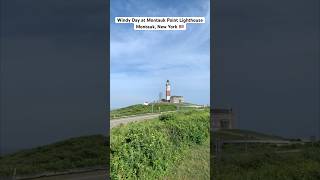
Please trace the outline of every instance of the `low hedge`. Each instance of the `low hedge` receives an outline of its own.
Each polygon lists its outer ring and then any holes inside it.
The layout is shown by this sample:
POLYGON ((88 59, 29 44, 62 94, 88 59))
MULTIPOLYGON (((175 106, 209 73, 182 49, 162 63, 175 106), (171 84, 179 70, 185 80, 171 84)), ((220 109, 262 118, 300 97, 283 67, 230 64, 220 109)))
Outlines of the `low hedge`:
POLYGON ((169 114, 160 116, 158 120, 149 121, 140 123, 132 123, 128 125, 112 129, 111 136, 111 175, 112 179, 156 179, 165 175, 170 168, 174 167, 174 163, 183 155, 183 151, 187 149, 192 145, 196 144, 200 144, 208 138, 209 134, 209 111, 202 111, 200 112, 193 112, 192 114, 180 113, 169 114))
POLYGON ((162 121, 175 120, 176 118, 176 117, 175 113, 169 113, 167 114, 163 114, 159 116, 159 120, 162 121))

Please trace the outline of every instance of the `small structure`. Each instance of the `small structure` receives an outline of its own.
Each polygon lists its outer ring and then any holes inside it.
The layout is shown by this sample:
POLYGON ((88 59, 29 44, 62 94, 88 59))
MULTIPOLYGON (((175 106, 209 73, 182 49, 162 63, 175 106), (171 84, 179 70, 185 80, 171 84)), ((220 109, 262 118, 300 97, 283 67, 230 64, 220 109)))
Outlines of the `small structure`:
POLYGON ((213 130, 222 129, 233 129, 235 125, 235 115, 232 109, 230 108, 231 109, 213 108, 215 109, 211 109, 211 121, 213 121, 213 130))
POLYGON ((147 101, 142 104, 146 106, 149 105, 149 101, 148 103, 147 101))
POLYGON ((173 103, 184 103, 184 99, 183 96, 171 96, 170 98, 170 102, 173 103))
POLYGON ((162 103, 173 103, 177 104, 180 103, 184 103, 184 97, 182 96, 171 96, 171 87, 170 82, 168 79, 166 82, 165 94, 165 98, 162 98, 162 94, 160 91, 159 98, 159 102, 162 103))

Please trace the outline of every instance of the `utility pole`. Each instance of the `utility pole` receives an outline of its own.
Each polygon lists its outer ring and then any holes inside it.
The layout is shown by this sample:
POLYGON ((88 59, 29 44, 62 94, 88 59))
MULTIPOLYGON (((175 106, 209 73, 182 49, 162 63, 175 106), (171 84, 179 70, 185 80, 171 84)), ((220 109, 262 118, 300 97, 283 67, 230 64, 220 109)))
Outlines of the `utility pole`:
POLYGON ((162 98, 162 92, 160 92, 159 95, 159 102, 161 102, 162 98))

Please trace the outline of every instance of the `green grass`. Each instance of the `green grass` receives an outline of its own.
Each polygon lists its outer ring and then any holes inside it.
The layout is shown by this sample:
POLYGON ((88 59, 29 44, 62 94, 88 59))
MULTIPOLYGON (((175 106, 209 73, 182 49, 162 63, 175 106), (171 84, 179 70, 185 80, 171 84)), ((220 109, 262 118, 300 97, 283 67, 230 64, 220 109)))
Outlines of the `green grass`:
MULTIPOLYGON (((223 145, 222 152, 220 155, 220 159, 215 161, 214 165, 211 170, 214 172, 214 178, 218 180, 265 180, 316 180, 320 179, 320 143, 314 144, 306 143, 308 144, 302 144, 284 145, 280 146, 268 144, 235 144, 223 145)), ((284 139, 280 137, 266 135, 249 131, 237 130, 225 130, 216 132, 221 138, 231 139, 231 134, 234 138, 243 139, 284 139)))
POLYGON ((127 107, 116 109, 111 111, 110 114, 111 119, 115 119, 120 118, 125 116, 140 115, 150 113, 155 113, 171 111, 178 111, 176 110, 183 111, 187 111, 195 109, 202 109, 204 108, 187 107, 195 104, 187 103, 176 104, 168 103, 154 103, 152 109, 152 104, 146 105, 139 104, 133 105, 127 107), (153 108, 153 112, 152 110, 153 108))
POLYGON ((186 152, 182 160, 177 163, 175 168, 172 169, 166 179, 171 180, 203 180, 210 179, 210 152, 209 139, 208 139, 202 144, 193 146, 190 150, 186 152))
POLYGON ((111 129, 111 173, 112 179, 158 179, 167 175, 170 169, 174 168, 176 163, 181 159, 184 152, 194 145, 203 143, 209 136, 209 111, 189 111, 185 112, 179 112, 160 116, 158 120, 130 124, 111 129))
MULTIPOLYGON (((215 167, 214 165, 215 178, 223 180, 243 179, 248 180, 264 179, 281 180, 298 180, 302 179, 311 180, 316 180, 320 179, 320 148, 311 148, 307 147, 303 148, 298 151, 284 151, 282 152, 277 148, 268 147, 266 144, 265 147, 256 148, 251 147, 252 149, 247 152, 241 151, 231 153, 230 151, 226 152, 222 155, 221 159, 215 167)), ((238 148, 230 146, 226 148, 238 148)))
POLYGON ((267 139, 268 140, 286 140, 283 138, 278 136, 270 135, 265 134, 247 130, 233 129, 227 129, 223 130, 219 130, 214 132, 214 137, 215 139, 234 140, 263 140, 267 139))
MULTIPOLYGON (((119 118, 124 116, 139 115, 148 113, 152 113, 152 104, 148 105, 136 104, 138 105, 134 105, 118 109, 112 110, 110 113, 111 120, 112 119, 119 118)), ((177 110, 177 105, 168 103, 155 103, 153 107, 153 112, 155 113, 161 112, 169 111, 173 111, 177 110)))
POLYGON ((47 172, 57 172, 71 169, 80 168, 92 167, 99 166, 105 166, 106 162, 108 161, 107 156, 107 145, 106 138, 101 135, 95 135, 91 136, 87 136, 75 138, 59 142, 49 145, 43 146, 28 150, 24 150, 16 153, 4 156, 0 158, 0 177, 8 176, 12 175, 15 168, 16 168, 17 175, 25 175, 42 173, 47 172))

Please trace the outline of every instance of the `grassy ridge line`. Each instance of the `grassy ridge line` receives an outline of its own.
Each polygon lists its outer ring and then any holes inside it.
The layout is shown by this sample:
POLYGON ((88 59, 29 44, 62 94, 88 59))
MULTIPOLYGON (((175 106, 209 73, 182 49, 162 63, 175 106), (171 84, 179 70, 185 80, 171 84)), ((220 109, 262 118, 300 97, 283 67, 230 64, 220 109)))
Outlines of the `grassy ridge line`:
POLYGON ((101 135, 94 135, 92 136, 87 136, 75 138, 59 142, 49 145, 39 147, 28 150, 24 150, 16 153, 4 156, 0 158, 0 177, 12 176, 15 168, 16 170, 17 176, 26 175, 31 175, 44 173, 49 172, 59 172, 74 169, 97 167, 105 166, 105 163, 108 161, 106 152, 108 147, 106 142, 107 138, 101 135))
MULTIPOLYGON (((112 110, 110 113, 110 118, 113 119, 129 116, 145 114, 150 113, 152 113, 152 106, 151 104, 147 105, 137 104, 138 105, 134 105, 118 109, 112 110)), ((160 112, 174 111, 183 109, 187 110, 192 109, 194 109, 189 107, 184 107, 187 105, 183 104, 179 104, 165 103, 157 103, 153 104, 153 113, 159 113, 159 109, 160 107, 160 112)))
POLYGON ((249 147, 249 152, 245 153, 239 150, 236 153, 234 149, 240 149, 236 146, 229 146, 230 152, 226 152, 219 163, 211 169, 215 172, 215 179, 220 180, 247 179, 246 180, 266 179, 279 180, 298 180, 302 179, 311 180, 320 180, 320 146, 316 147, 303 147, 298 150, 300 151, 288 151, 285 153, 276 153, 279 151, 279 147, 269 147, 266 145, 259 147, 249 147))
POLYGON ((190 146, 197 144, 201 144, 209 137, 209 111, 191 111, 167 114, 159 116, 159 120, 150 121, 141 123, 134 123, 116 128, 112 129, 111 134, 111 173, 112 179, 158 179, 164 176, 174 167, 176 162, 180 159, 184 151, 190 148, 190 146))
POLYGON ((252 131, 236 129, 222 129, 224 130, 219 130, 214 132, 214 136, 213 134, 214 139, 235 140, 285 140, 287 139, 277 136, 269 135, 252 131))
MULTIPOLYGON (((125 116, 139 115, 148 113, 152 113, 152 104, 148 105, 136 104, 138 105, 134 105, 118 109, 112 110, 110 113, 111 120, 112 119, 117 118, 125 116)), ((159 112, 159 106, 161 112, 166 111, 173 111, 177 110, 177 106, 173 104, 157 103, 153 105, 153 111, 154 113, 159 112)))

